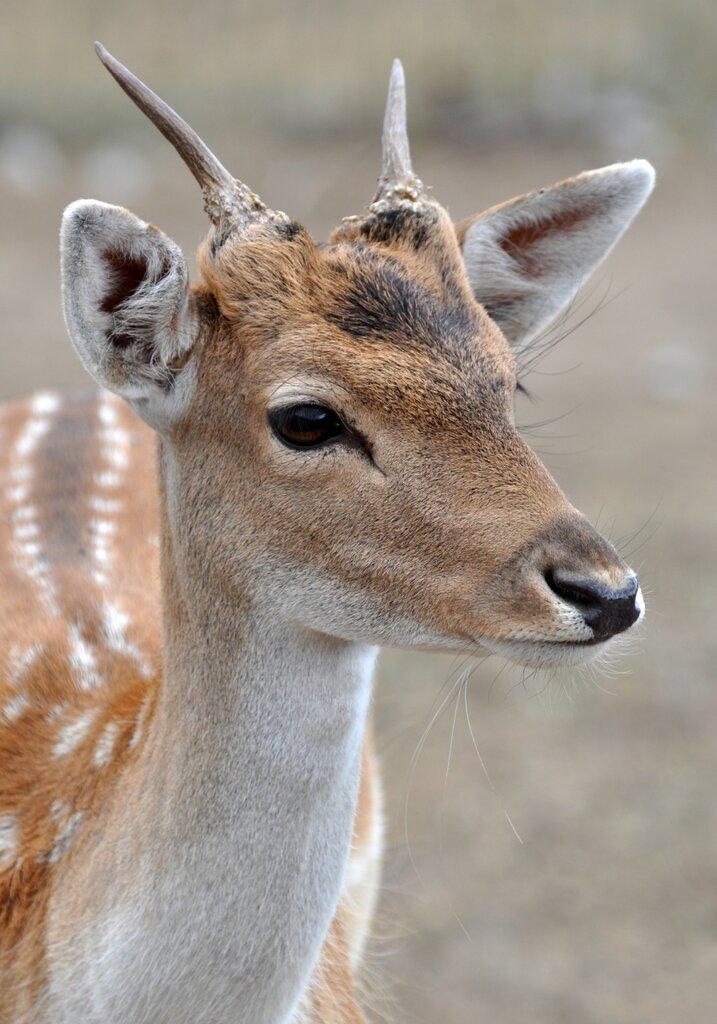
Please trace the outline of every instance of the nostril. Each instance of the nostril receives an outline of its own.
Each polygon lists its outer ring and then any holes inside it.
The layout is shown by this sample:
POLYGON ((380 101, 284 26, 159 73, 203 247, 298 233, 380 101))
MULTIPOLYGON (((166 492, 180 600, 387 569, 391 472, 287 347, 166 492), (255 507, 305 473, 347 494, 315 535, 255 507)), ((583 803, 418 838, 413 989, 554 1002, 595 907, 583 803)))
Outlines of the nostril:
POLYGON ((641 611, 637 603, 638 585, 636 577, 632 576, 619 588, 613 589, 598 581, 572 575, 564 569, 547 569, 544 575, 547 585, 556 596, 580 612, 586 624, 592 628, 595 641, 606 639, 628 628, 640 617, 641 611))
POLYGON ((552 591, 562 600, 576 607, 584 613, 593 610, 599 611, 604 601, 604 593, 603 588, 589 580, 574 578, 560 574, 559 570, 548 569, 545 574, 545 580, 552 591))

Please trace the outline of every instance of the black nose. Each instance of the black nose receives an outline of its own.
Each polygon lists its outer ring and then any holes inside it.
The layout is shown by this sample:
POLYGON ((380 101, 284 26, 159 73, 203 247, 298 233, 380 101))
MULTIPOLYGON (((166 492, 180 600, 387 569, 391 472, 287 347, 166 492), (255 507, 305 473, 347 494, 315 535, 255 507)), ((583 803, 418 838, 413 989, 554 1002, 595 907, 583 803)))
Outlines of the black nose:
POLYGON ((605 640, 629 628, 639 617, 641 611, 636 602, 638 591, 637 577, 631 576, 625 584, 618 589, 612 589, 597 581, 572 575, 568 571, 560 569, 550 569, 545 574, 545 579, 552 591, 562 600, 578 610, 593 631, 593 643, 605 640))

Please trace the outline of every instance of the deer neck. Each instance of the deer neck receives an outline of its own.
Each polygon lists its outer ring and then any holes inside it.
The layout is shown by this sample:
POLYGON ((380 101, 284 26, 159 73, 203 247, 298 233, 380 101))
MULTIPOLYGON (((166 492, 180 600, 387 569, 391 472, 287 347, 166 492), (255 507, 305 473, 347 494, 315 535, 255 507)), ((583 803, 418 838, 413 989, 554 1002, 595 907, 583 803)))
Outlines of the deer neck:
POLYGON ((131 825, 145 867, 146 884, 130 914, 138 932, 120 955, 146 962, 117 964, 123 979, 144 978, 148 969, 160 975, 153 984, 122 995, 124 1020, 144 1009, 148 991, 159 993, 152 1020, 177 1022, 234 1019, 271 1024, 291 1020, 338 903, 350 847, 359 781, 362 743, 376 649, 336 640, 282 619, 275 608, 232 586, 231 595, 206 560, 186 548, 174 518, 171 455, 162 454, 164 499, 162 554, 165 625, 165 681, 143 754, 141 813, 152 820, 131 825), (215 1015, 206 1016, 208 990, 215 1015))
POLYGON ((374 658, 371 653, 272 618, 267 609, 243 606, 239 626, 236 609, 221 605, 220 597, 212 610, 214 627, 203 609, 184 609, 194 623, 180 638, 169 626, 166 689, 157 719, 157 748, 163 751, 170 798, 166 805, 166 847, 171 851, 178 835, 188 836, 188 850, 174 865, 192 920, 192 967, 198 981, 216 971, 218 989, 230 977, 227 1006, 236 998, 240 1019, 275 1022, 288 1017, 305 986, 338 903, 351 842, 359 782, 362 743, 374 658), (201 921, 205 936, 200 941, 196 922, 201 921), (195 962, 198 948, 205 963, 195 962))

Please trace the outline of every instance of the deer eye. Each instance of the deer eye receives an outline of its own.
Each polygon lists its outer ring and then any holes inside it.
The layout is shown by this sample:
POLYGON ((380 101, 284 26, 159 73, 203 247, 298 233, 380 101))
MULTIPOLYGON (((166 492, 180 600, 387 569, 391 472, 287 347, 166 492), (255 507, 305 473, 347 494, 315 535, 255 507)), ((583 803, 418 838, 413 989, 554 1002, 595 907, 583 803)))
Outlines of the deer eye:
POLYGON ((345 428, 339 417, 329 408, 316 404, 305 403, 276 410, 269 413, 269 422, 276 436, 286 445, 293 448, 304 448, 317 447, 345 434, 345 428))

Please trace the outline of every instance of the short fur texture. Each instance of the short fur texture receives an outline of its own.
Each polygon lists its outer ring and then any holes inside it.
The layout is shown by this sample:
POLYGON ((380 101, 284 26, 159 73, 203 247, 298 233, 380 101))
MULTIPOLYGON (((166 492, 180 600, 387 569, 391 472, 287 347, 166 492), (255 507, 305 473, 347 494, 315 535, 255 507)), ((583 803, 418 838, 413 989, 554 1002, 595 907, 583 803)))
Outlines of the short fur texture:
POLYGON ((514 428, 515 361, 505 333, 516 346, 560 310, 629 223, 650 189, 646 165, 627 164, 582 176, 493 209, 456 229, 440 205, 421 197, 393 201, 340 225, 327 245, 317 245, 301 225, 262 219, 229 238, 211 233, 200 253, 200 282, 190 290, 183 256, 169 238, 123 209, 85 201, 69 207, 61 234, 66 321, 80 358, 99 384, 127 400, 158 435, 156 461, 152 434, 117 397, 39 395, 0 411, 0 578, 3 582, 0 642, 0 1024, 141 1023, 357 1024, 364 1020, 355 986, 376 892, 380 841, 380 795, 365 725, 376 645, 511 650, 527 663, 585 659, 596 650, 584 610, 548 584, 551 569, 617 593, 634 577, 613 549, 571 505, 514 428), (308 402, 332 408, 346 425, 346 436, 320 449, 291 450, 270 429, 271 410, 308 402))

